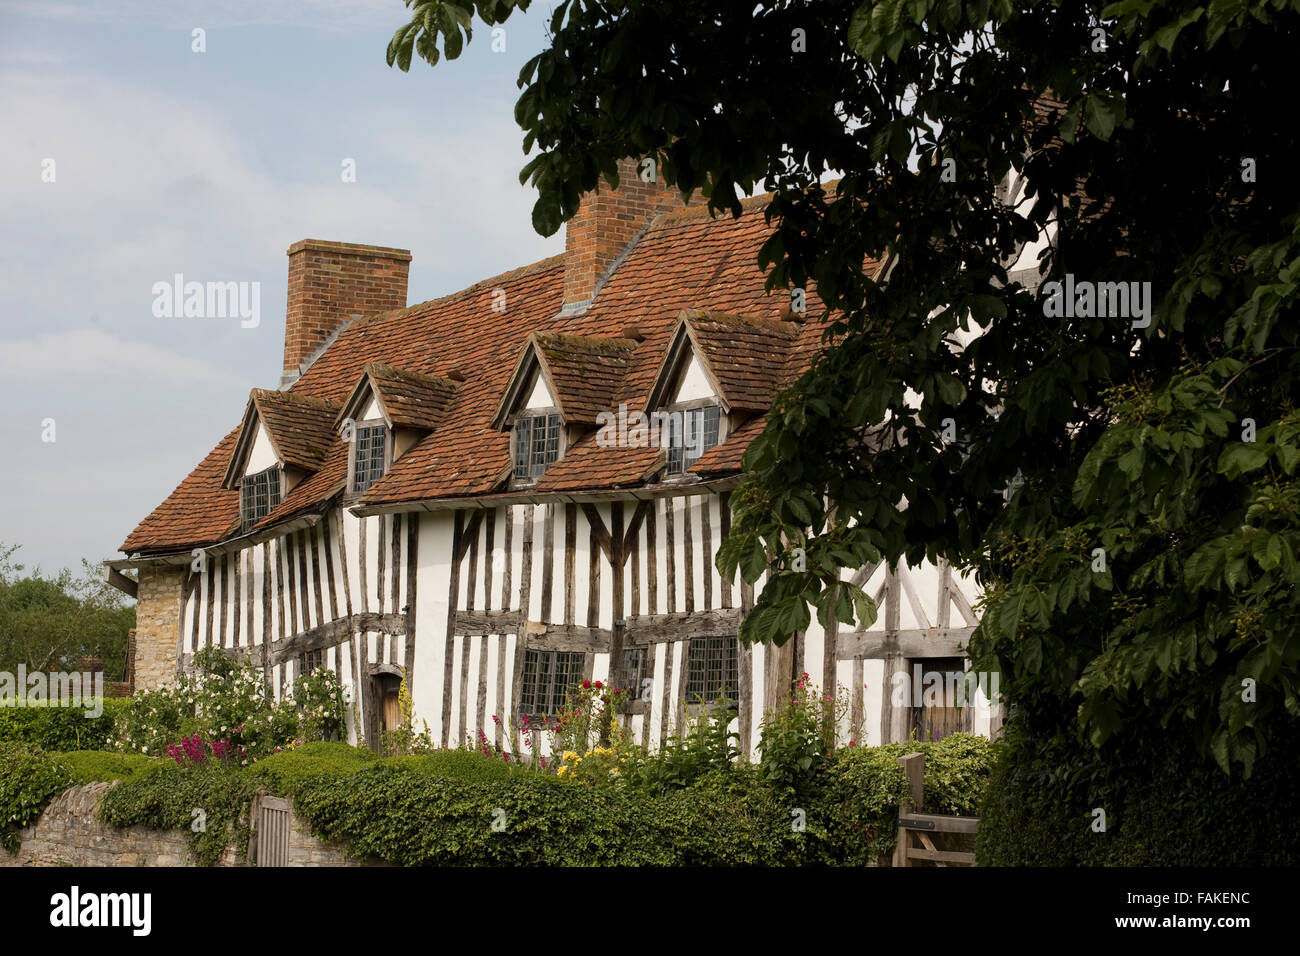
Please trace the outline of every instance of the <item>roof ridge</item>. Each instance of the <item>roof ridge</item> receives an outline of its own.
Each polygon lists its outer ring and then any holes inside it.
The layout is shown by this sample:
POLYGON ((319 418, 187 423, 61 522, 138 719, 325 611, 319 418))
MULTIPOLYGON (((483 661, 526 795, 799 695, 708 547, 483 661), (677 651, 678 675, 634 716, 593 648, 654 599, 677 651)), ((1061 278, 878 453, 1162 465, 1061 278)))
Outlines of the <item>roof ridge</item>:
POLYGON ((318 407, 323 410, 333 410, 339 406, 320 397, 306 393, 276 390, 254 387, 252 391, 254 399, 263 398, 318 407))
POLYGON ((379 320, 397 318, 416 313, 447 302, 453 301, 488 286, 516 279, 562 265, 566 254, 562 252, 535 262, 506 271, 495 276, 483 279, 458 291, 398 309, 373 314, 349 323, 349 328, 364 326, 379 320))
POLYGON ((597 348, 612 348, 622 350, 634 350, 638 343, 635 339, 625 336, 565 332, 561 331, 555 332, 536 330, 531 334, 541 341, 558 341, 597 348))

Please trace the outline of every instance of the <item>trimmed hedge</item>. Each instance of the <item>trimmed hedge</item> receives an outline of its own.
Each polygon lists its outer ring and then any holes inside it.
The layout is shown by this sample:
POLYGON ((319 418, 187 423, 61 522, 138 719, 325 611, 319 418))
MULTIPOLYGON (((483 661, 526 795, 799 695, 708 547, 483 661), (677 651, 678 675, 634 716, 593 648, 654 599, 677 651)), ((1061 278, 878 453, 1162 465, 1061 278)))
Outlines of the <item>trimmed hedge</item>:
POLYGON ((103 711, 98 717, 88 717, 83 709, 68 707, 50 707, 41 702, 27 702, 24 706, 0 705, 0 741, 20 742, 48 751, 73 751, 102 750, 110 747, 109 738, 113 737, 118 717, 130 704, 130 698, 104 698, 103 711))
POLYGON ((1211 759, 1196 752, 1186 737, 1151 728, 1126 734, 1123 742, 1099 752, 1088 745, 1058 738, 1030 737, 1012 727, 1007 743, 998 743, 989 791, 982 808, 976 860, 984 866, 1294 866, 1300 863, 1300 833, 1294 823, 1300 811, 1300 725, 1299 721, 1279 739, 1272 740, 1247 781, 1238 770, 1229 778, 1211 759), (1096 808, 1105 810, 1105 832, 1093 830, 1096 808))
POLYGON ((54 759, 67 770, 75 785, 130 779, 166 767, 165 760, 145 756, 101 751, 76 751, 54 755, 54 759))
POLYGON ((621 788, 554 783, 544 777, 520 775, 499 783, 473 783, 425 774, 410 767, 377 765, 339 779, 315 778, 304 782, 294 797, 296 809, 323 838, 349 841, 351 852, 379 857, 399 865, 581 865, 785 865, 809 861, 805 835, 792 832, 790 817, 749 767, 708 775, 692 788, 652 797, 621 788))

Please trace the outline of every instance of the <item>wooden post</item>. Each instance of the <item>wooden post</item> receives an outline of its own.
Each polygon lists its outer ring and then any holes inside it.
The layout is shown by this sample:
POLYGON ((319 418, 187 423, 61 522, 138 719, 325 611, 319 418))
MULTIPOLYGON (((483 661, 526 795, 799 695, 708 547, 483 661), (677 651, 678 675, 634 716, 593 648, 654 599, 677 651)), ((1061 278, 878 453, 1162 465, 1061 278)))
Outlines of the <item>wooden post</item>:
MULTIPOLYGON (((908 783, 909 793, 900 803, 899 815, 904 816, 922 809, 924 794, 924 754, 914 752, 898 758, 898 762, 908 783)), ((899 825, 892 865, 896 867, 909 867, 908 856, 909 830, 899 825)))

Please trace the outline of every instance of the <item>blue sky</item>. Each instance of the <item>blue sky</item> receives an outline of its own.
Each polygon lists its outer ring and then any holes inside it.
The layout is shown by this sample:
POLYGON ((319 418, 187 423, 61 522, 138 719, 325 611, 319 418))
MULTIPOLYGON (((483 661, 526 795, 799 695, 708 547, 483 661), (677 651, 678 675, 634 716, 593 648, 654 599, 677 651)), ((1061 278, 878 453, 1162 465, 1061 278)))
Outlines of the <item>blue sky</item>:
POLYGON ((9 453, 0 473, 0 541, 22 544, 18 559, 50 570, 109 557, 136 525, 240 419, 250 387, 277 387, 282 357, 287 247, 304 237, 410 248, 413 255, 408 302, 420 302, 563 250, 563 233, 545 240, 530 229, 534 191, 516 178, 525 160, 513 114, 519 67, 544 46, 548 3, 507 24, 505 53, 491 52, 489 32, 480 25, 462 59, 432 68, 420 61, 406 74, 385 64, 386 41, 409 17, 400 0, 290 0, 189 3, 75 0, 0 0, 0 394, 0 441, 9 453), (156 318, 151 287, 177 273, 189 280, 260 282, 260 324, 243 329, 238 318, 156 318), (193 29, 206 30, 206 53, 191 52, 193 29), (342 162, 356 162, 356 183, 342 182, 342 162), (54 182, 41 181, 46 159, 54 159, 54 182))

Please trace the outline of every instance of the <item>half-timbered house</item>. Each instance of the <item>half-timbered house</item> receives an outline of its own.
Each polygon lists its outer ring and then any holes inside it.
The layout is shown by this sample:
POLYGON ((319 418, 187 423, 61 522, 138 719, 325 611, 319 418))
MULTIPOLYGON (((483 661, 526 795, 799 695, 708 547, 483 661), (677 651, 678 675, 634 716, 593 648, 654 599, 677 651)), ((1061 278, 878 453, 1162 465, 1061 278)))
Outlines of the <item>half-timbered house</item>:
POLYGON ((122 568, 138 569, 137 686, 172 680, 198 649, 211 643, 250 656, 279 695, 304 671, 333 669, 356 701, 349 732, 370 742, 397 720, 397 688, 405 676, 418 718, 442 746, 457 746, 481 733, 503 744, 502 722, 554 712, 567 686, 586 678, 634 688, 626 720, 634 738, 653 746, 684 730, 694 702, 724 695, 740 703, 736 729, 749 752, 778 689, 805 670, 822 688, 845 687, 852 703, 842 733, 866 744, 995 726, 993 709, 911 698, 902 706, 891 688, 915 667, 959 673, 975 619, 973 582, 945 566, 870 567, 844 573, 878 599, 881 614, 868 630, 814 624, 780 649, 741 646, 737 628, 761 587, 723 578, 715 566, 746 444, 763 428, 773 395, 805 367, 822 339, 821 304, 810 288, 805 313, 791 311, 789 297, 766 294, 755 254, 769 234, 758 196, 739 219, 711 219, 703 208, 684 208, 675 190, 639 180, 629 163, 617 192, 602 184, 567 227, 566 252, 429 302, 406 306, 407 251, 306 239, 291 246, 283 378, 277 390, 254 389, 235 428, 130 535, 106 573, 134 591, 122 568))

